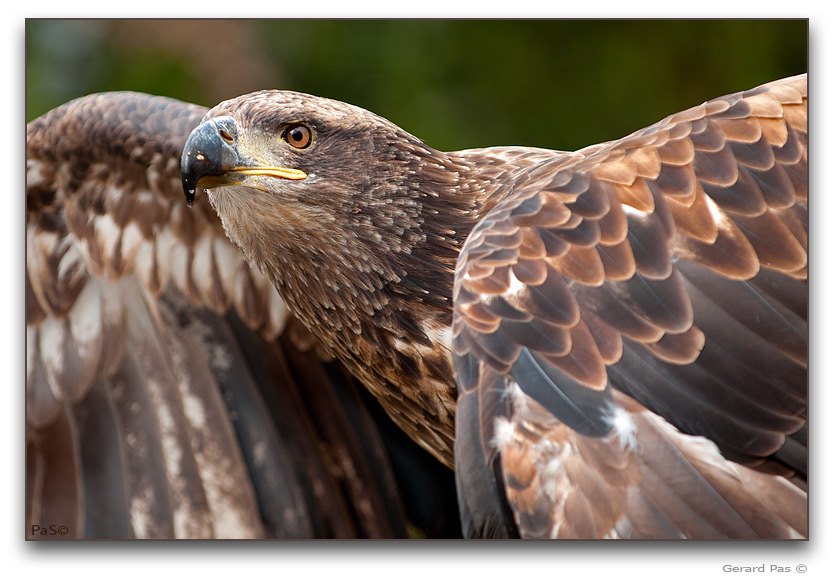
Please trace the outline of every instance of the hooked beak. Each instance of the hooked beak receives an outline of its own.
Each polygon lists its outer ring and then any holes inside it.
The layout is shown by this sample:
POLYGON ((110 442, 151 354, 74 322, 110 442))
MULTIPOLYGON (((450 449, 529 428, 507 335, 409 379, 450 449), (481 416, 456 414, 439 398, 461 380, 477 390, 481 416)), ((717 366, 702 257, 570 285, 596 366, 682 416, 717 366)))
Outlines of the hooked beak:
POLYGON ((181 173, 184 192, 188 205, 193 205, 197 187, 212 188, 242 183, 246 176, 262 175, 295 180, 307 178, 307 174, 300 170, 259 163, 256 159, 246 158, 242 156, 238 146, 238 130, 236 122, 230 117, 219 117, 202 123, 192 131, 185 144, 181 161, 181 173))

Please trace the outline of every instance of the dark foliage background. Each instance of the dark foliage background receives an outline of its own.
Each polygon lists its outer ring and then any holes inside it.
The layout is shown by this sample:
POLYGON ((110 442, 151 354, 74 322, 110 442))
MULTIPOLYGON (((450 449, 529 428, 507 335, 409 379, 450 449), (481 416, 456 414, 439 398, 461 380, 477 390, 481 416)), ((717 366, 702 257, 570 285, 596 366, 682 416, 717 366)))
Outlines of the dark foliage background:
POLYGON ((164 95, 210 106, 224 99, 262 88, 286 88, 351 102, 387 117, 435 147, 446 150, 495 145, 531 145, 568 150, 619 137, 704 100, 807 70, 808 21, 801 20, 206 20, 26 20, 26 89, 27 121, 72 98, 96 91, 131 89, 164 95))

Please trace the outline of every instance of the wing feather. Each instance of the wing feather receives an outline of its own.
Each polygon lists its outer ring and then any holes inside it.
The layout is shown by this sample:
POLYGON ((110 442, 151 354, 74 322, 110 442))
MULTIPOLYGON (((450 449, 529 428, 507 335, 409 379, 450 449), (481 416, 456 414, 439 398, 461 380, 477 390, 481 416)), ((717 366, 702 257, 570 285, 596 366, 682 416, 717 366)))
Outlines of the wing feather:
POLYGON ((136 93, 109 93, 79 98, 31 122, 27 128, 27 223, 26 310, 27 332, 27 522, 66 524, 71 538, 262 537, 402 537, 407 534, 400 488, 366 400, 355 390, 334 390, 330 374, 302 374, 300 367, 322 370, 323 361, 311 350, 302 352, 297 344, 281 339, 290 315, 276 291, 227 238, 216 215, 206 202, 188 209, 182 196, 179 162, 182 144, 207 110, 202 107, 136 93), (340 419, 311 412, 318 405, 332 409, 344 404, 354 410, 340 419), (261 358, 290 356, 292 361, 280 367, 259 366, 261 358), (309 399, 298 395, 304 379, 311 381, 309 399), (279 391, 282 418, 270 411, 279 391), (325 431, 337 423, 340 433, 325 431))
MULTIPOLYGON (((512 182, 512 193, 494 207, 469 236, 457 265, 455 294, 468 299, 455 305, 453 335, 456 360, 481 367, 460 394, 461 411, 478 414, 481 426, 498 421, 502 435, 485 454, 501 464, 504 491, 520 535, 534 537, 790 537, 808 533, 803 514, 804 492, 779 475, 761 473, 730 461, 771 466, 775 454, 806 424, 807 408, 807 172, 806 80, 804 75, 717 99, 677 114, 622 139, 553 158, 551 172, 546 160, 512 182), (506 407, 494 416, 471 400, 494 372, 504 376, 506 407), (510 244, 490 232, 499 225, 524 243, 510 244), (599 453, 616 453, 616 468, 596 462, 599 453), (482 267, 491 255, 500 257, 501 272, 482 267), (514 316, 505 316, 496 303, 512 303, 514 316), (474 319, 489 320, 488 340, 474 319), (797 511, 785 510, 774 497, 781 497, 797 511), (579 316, 562 317, 567 308, 579 316)), ((500 381, 492 378, 489 389, 499 388, 500 381)))

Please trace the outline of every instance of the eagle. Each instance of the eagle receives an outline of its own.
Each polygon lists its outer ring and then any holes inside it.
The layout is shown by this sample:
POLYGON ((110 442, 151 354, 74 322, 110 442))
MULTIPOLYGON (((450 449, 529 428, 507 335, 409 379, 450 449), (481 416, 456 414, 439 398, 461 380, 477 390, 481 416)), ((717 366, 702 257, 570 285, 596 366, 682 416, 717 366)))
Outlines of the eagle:
POLYGON ((570 152, 509 146, 442 152, 367 109, 284 89, 260 91, 223 102, 211 109, 130 91, 77 98, 31 122, 27 128, 26 320, 27 326, 27 527, 65 523, 73 537, 299 537, 396 536, 408 527, 402 486, 431 487, 432 480, 398 476, 382 421, 387 419, 454 474, 458 513, 438 506, 435 516, 454 517, 466 538, 638 539, 807 538, 807 375, 808 349, 807 76, 799 75, 705 102, 617 140, 570 152))

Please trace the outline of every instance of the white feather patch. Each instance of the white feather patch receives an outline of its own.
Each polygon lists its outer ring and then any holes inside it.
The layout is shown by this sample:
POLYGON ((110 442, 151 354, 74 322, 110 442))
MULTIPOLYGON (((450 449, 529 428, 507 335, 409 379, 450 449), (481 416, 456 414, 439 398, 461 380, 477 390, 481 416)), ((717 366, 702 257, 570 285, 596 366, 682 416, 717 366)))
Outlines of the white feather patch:
POLYGON ((27 159, 27 165, 26 182, 27 188, 35 187, 43 183, 44 180, 41 169, 41 164, 39 161, 32 159, 27 159))
POLYGON ((215 260, 223 290, 227 297, 232 298, 234 294, 234 280, 237 269, 244 263, 242 255, 239 249, 235 247, 225 238, 213 237, 213 249, 215 260))
POLYGON ((514 296, 526 288, 526 284, 519 280, 514 273, 513 269, 511 267, 509 270, 509 282, 510 282, 508 290, 503 294, 509 296, 514 296))
POLYGON ((151 240, 143 240, 137 250, 134 263, 135 271, 146 289, 156 291, 155 281, 158 274, 155 253, 155 243, 151 240))
POLYGON ((504 417, 496 417, 494 421, 494 435, 491 442, 494 447, 500 451, 512 444, 515 436, 515 427, 513 423, 504 417))
POLYGON ((721 209, 709 195, 705 195, 704 198, 705 198, 707 207, 714 221, 719 228, 720 229, 726 228, 727 217, 721 209))
POLYGON ((138 225, 133 222, 129 222, 124 228, 122 233, 121 248, 121 259, 123 264, 123 268, 125 272, 133 271, 137 252, 145 239, 138 225))
POLYGON ((116 252, 121 250, 121 237, 122 231, 121 227, 116 224, 110 215, 105 214, 94 219, 95 242, 101 250, 103 259, 103 269, 106 274, 112 272, 112 265, 116 252))
POLYGON ((621 206, 623 210, 627 215, 631 215, 640 217, 644 217, 650 213, 650 212, 641 211, 630 205, 623 203, 621 206))
POLYGON ((86 284, 76 300, 68 315, 71 334, 80 358, 87 364, 98 362, 98 351, 100 351, 102 318, 101 314, 101 298, 97 284, 91 281, 86 284))
POLYGON ((229 304, 215 304, 213 300, 214 293, 211 288, 214 283, 214 276, 211 274, 214 267, 214 256, 212 250, 211 238, 208 236, 201 236, 196 240, 196 245, 191 263, 191 277, 201 295, 202 303, 217 313, 222 313, 229 304))
POLYGON ((613 405, 609 408, 607 418, 612 430, 613 436, 619 441, 621 449, 633 452, 638 449, 638 442, 636 437, 637 431, 636 425, 628 412, 619 406, 613 405))
POLYGON ((452 336, 451 333, 451 326, 442 324, 435 324, 427 323, 421 327, 423 331, 435 347, 439 347, 447 351, 451 351, 452 336))
POLYGON ((282 333, 286 325, 289 315, 288 309, 275 288, 270 285, 268 291, 268 306, 269 332, 267 333, 270 338, 276 337, 282 333))

